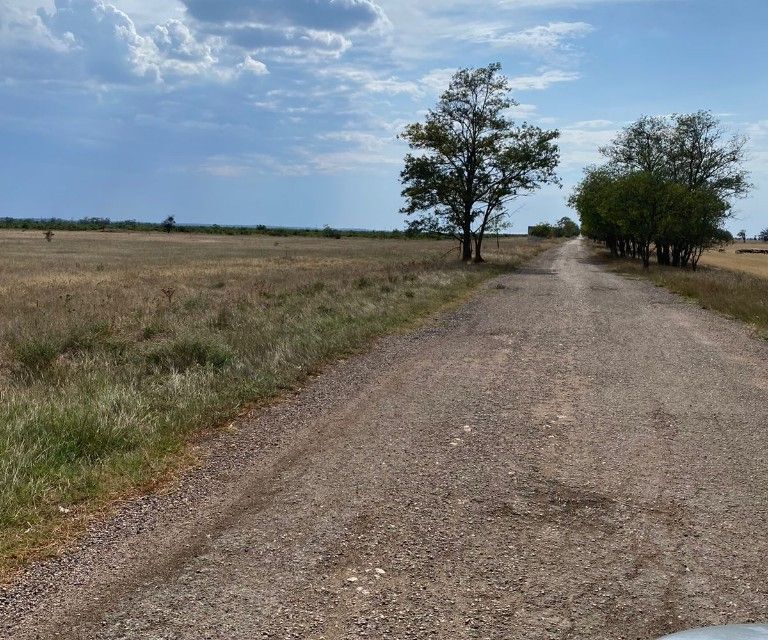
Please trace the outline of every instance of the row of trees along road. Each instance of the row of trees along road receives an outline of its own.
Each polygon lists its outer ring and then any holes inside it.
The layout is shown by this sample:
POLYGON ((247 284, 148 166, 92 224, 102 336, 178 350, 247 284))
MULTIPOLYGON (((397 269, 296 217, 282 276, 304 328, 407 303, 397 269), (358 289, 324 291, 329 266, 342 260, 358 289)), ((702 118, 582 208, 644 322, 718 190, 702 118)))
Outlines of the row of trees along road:
POLYGON ((527 124, 517 125, 509 117, 511 108, 518 104, 510 97, 510 86, 498 63, 483 68, 459 70, 452 78, 448 88, 441 96, 436 107, 429 111, 425 123, 415 123, 406 127, 401 137, 408 142, 412 152, 406 156, 401 178, 406 204, 401 211, 410 216, 409 231, 447 234, 458 238, 462 244, 462 260, 482 262, 482 245, 485 232, 501 230, 507 226, 507 206, 511 200, 531 192, 547 183, 559 183, 554 171, 559 161, 559 151, 555 142, 559 135, 558 130, 547 131, 527 124))
POLYGON ((695 113, 660 117, 644 117, 622 130, 610 144, 599 151, 608 161, 601 166, 588 167, 584 178, 571 195, 569 204, 579 212, 583 236, 605 242, 613 255, 640 257, 645 267, 649 267, 652 245, 659 264, 695 268, 703 250, 732 238, 723 225, 732 214, 732 200, 747 195, 751 185, 744 167, 746 138, 726 133, 716 118, 710 112, 700 111, 695 113))

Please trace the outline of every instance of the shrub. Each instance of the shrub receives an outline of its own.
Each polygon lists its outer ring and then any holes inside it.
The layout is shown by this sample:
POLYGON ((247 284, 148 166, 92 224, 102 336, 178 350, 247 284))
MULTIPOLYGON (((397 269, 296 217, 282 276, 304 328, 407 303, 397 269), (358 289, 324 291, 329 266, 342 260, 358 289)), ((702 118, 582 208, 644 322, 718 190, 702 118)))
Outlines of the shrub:
POLYGON ((322 230, 322 234, 324 237, 336 239, 341 239, 342 236, 339 230, 333 228, 328 225, 325 225, 322 230))

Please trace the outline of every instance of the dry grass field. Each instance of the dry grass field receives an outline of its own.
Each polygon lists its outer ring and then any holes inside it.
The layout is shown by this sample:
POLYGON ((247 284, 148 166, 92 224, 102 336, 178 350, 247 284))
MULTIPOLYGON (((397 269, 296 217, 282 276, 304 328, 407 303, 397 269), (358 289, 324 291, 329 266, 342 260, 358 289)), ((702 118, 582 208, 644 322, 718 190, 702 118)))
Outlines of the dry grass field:
POLYGON ((17 565, 55 532, 60 533, 112 498, 153 482, 176 460, 191 435, 235 415, 245 405, 274 397, 332 359, 362 348, 371 338, 413 323, 417 318, 459 298, 485 278, 535 255, 552 243, 519 239, 489 240, 486 266, 460 265, 450 243, 441 241, 197 236, 152 234, 61 232, 48 244, 39 232, 0 232, 0 569, 17 565))
POLYGON ((749 241, 745 243, 738 241, 730 245, 723 247, 724 251, 710 250, 701 257, 701 264, 710 267, 740 271, 768 279, 768 254, 737 254, 736 251, 740 249, 768 249, 768 243, 757 241, 749 241))

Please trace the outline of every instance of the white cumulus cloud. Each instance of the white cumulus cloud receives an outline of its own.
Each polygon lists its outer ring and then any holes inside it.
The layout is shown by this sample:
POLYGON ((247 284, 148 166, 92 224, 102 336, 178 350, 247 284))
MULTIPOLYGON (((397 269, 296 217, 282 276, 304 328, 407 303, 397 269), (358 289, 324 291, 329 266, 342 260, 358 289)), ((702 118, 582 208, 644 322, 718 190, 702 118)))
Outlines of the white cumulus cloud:
POLYGON ((487 35, 487 42, 495 46, 506 47, 518 47, 543 50, 554 50, 566 46, 569 40, 585 36, 593 31, 593 27, 589 24, 584 22, 553 22, 546 25, 542 25, 515 32, 496 32, 487 35))
POLYGON ((267 66, 263 63, 253 58, 249 55, 247 55, 242 62, 238 64, 236 68, 238 72, 256 75, 267 75, 269 72, 267 66))
POLYGON ((77 59, 88 73, 104 81, 128 81, 142 78, 156 80, 160 78, 157 50, 151 38, 140 35, 129 16, 112 5, 99 0, 56 0, 53 12, 39 10, 38 15, 53 37, 66 44, 73 58, 77 59))
POLYGON ((580 78, 580 74, 576 72, 557 70, 547 70, 535 75, 519 76, 510 78, 510 87, 514 90, 544 90, 557 83, 576 81, 580 78))

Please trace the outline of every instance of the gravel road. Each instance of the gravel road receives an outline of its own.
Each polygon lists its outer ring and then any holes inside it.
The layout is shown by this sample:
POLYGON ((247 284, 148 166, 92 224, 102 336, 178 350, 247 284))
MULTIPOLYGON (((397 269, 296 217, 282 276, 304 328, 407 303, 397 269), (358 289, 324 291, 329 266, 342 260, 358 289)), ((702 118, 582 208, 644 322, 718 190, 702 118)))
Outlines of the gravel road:
POLYGON ((516 273, 487 284, 468 303, 416 332, 380 340, 368 354, 338 363, 281 404, 262 411, 206 443, 211 455, 172 491, 126 504, 111 521, 96 526, 79 546, 58 559, 34 566, 0 593, 0 637, 131 640, 301 638, 648 639, 687 627, 768 619, 768 343, 754 338, 746 326, 703 310, 644 281, 625 279, 590 263, 587 244, 576 240, 546 253, 516 273))

